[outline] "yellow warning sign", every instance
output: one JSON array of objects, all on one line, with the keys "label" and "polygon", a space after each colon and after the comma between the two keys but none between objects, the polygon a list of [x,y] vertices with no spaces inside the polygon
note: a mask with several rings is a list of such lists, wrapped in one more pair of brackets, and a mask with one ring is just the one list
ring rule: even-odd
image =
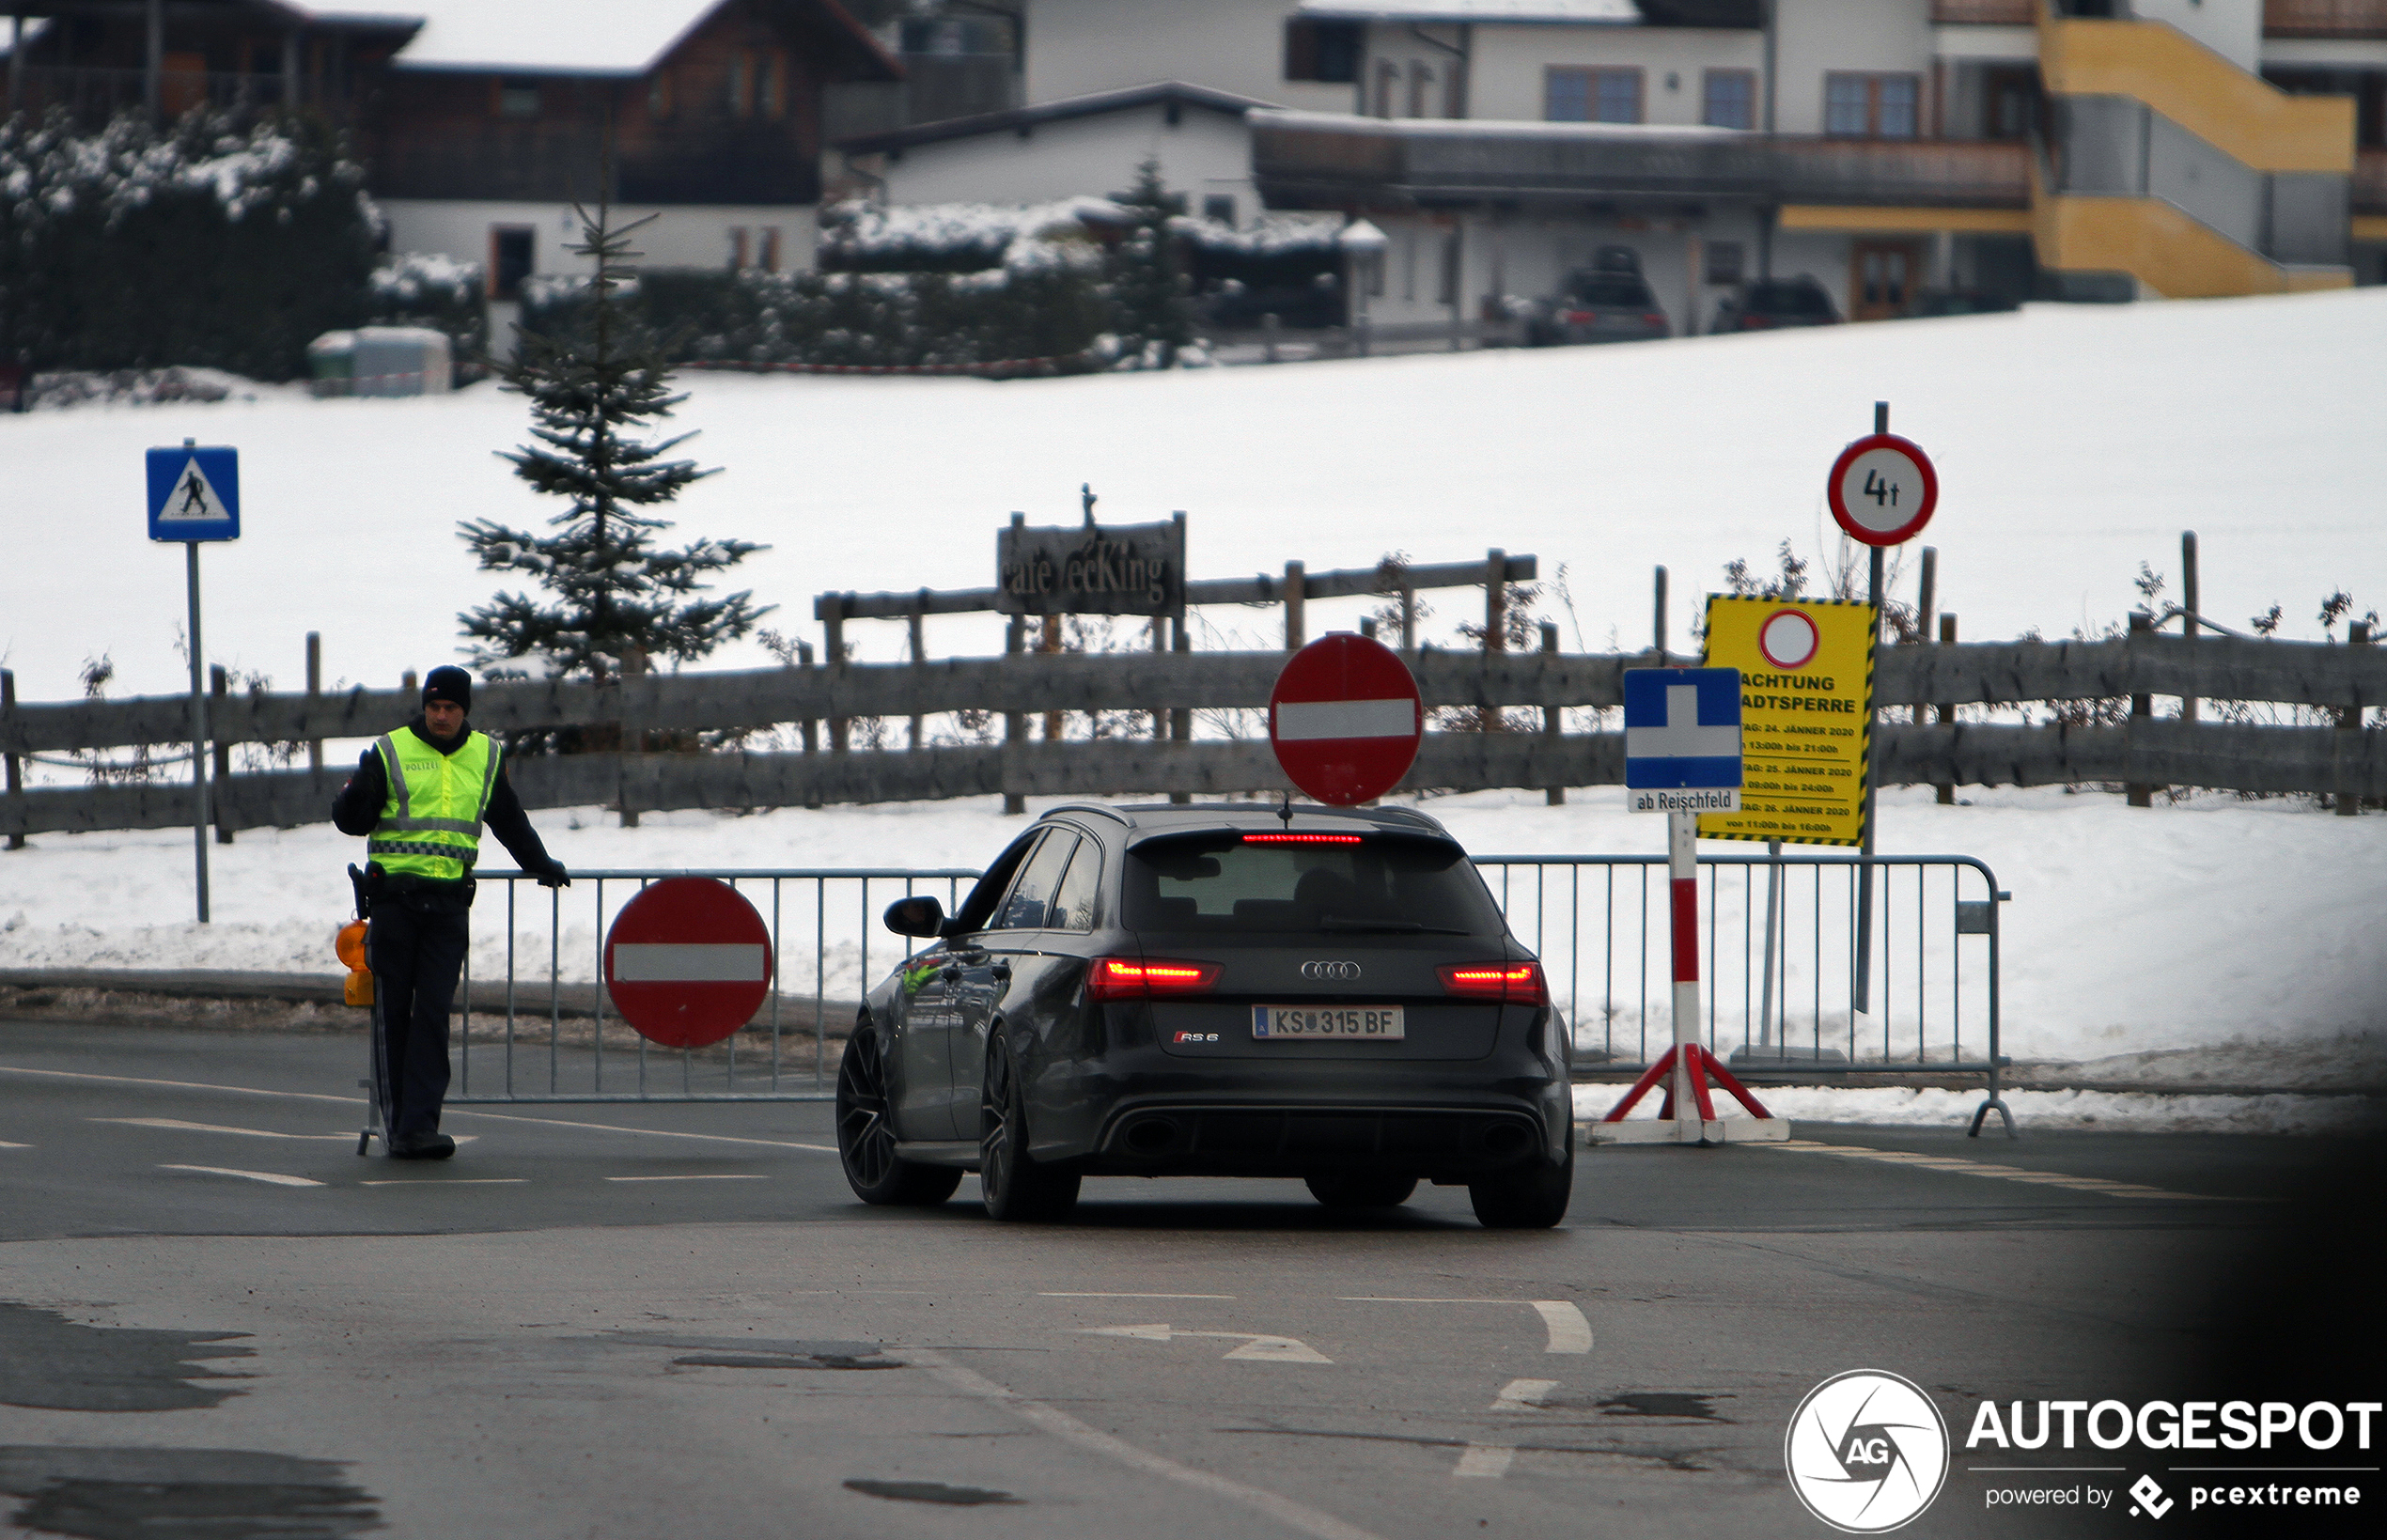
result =
[{"label": "yellow warning sign", "polygon": [[1709,597],[1703,658],[1706,666],[1738,668],[1741,675],[1743,779],[1739,812],[1700,817],[1699,836],[1852,846],[1861,845],[1868,758],[1875,610],[1870,604],[1827,599]]}]

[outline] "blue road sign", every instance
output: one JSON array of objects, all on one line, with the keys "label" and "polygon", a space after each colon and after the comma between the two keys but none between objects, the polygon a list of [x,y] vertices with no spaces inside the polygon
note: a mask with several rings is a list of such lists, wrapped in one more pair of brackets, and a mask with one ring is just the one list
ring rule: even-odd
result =
[{"label": "blue road sign", "polygon": [[1733,668],[1626,670],[1624,676],[1626,784],[1629,789],[1739,788],[1742,781],[1740,675]]},{"label": "blue road sign", "polygon": [[162,541],[227,541],[240,537],[238,456],[236,448],[186,446],[147,450],[148,532],[150,539]]}]

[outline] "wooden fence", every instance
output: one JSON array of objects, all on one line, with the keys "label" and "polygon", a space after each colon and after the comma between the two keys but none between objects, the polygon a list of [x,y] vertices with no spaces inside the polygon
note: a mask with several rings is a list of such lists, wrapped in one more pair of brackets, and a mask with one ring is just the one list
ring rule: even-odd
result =
[{"label": "wooden fence", "polygon": [[[508,772],[525,805],[661,810],[913,801],[1001,793],[1007,797],[1275,791],[1286,785],[1264,739],[1193,739],[1194,710],[1265,708],[1283,652],[1027,655],[637,677],[607,682],[491,682],[476,688],[474,724],[491,732],[619,723],[627,739],[844,720],[988,711],[1007,719],[999,744],[761,753],[638,753],[517,757]],[[1875,688],[1884,713],[1876,756],[1883,784],[2012,785],[2113,783],[2332,795],[2347,809],[2387,795],[2387,732],[2362,727],[2363,710],[2387,703],[2387,654],[2373,646],[2136,633],[2114,642],[1894,645],[1880,649]],[[1623,770],[1621,731],[1563,732],[1562,708],[1617,707],[1624,669],[1689,661],[1680,656],[1559,654],[1548,631],[1540,653],[1415,652],[1410,660],[1429,707],[1541,708],[1539,730],[1431,732],[1406,784],[1456,790],[1615,786]],[[213,744],[293,744],[376,736],[417,710],[407,692],[358,689],[343,693],[231,694],[210,701]],[[0,707],[0,753],[14,756],[187,742],[188,699],[179,696]],[[0,834],[173,827],[192,821],[188,783],[21,788],[13,776],[0,801]],[[348,767],[231,775],[213,786],[220,830],[321,822]],[[1922,718],[1921,708],[2126,699],[2131,717],[2117,724],[2024,726]],[[2158,717],[2149,703],[2161,696],[2314,708],[2337,725],[2270,725]],[[1028,716],[1062,712],[1134,712],[1139,735],[1032,742]]]}]

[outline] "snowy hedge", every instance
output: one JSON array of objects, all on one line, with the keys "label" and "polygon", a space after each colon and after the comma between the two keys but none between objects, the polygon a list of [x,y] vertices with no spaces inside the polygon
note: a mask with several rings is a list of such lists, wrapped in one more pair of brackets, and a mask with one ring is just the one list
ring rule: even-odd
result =
[{"label": "snowy hedge", "polygon": [[427,326],[447,334],[458,383],[485,377],[489,343],[483,275],[481,266],[435,254],[400,253],[385,257],[370,275],[369,325]]},{"label": "snowy hedge", "polygon": [[[656,269],[641,276],[632,301],[679,361],[873,366],[965,365],[1084,354],[1105,331],[1106,306],[1092,278],[1069,267],[1026,272],[782,274]],[[526,330],[550,335],[573,325],[585,301],[585,282],[544,278],[526,287],[522,323]]]},{"label": "snowy hedge", "polygon": [[36,369],[117,369],[178,366],[215,367],[259,379],[286,380],[304,372],[305,345],[315,335],[367,319],[378,219],[363,191],[365,171],[317,128],[267,124],[237,132],[220,117],[197,113],[159,130],[130,115],[93,133],[79,131],[60,113],[36,125],[21,116],[0,125],[0,351]]}]

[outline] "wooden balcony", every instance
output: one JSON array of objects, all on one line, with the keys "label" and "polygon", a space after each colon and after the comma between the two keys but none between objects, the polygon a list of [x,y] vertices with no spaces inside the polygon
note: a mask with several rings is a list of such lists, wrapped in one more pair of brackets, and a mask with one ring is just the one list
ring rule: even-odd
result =
[{"label": "wooden balcony", "polygon": [[1856,139],[1686,131],[1584,129],[1574,132],[1545,125],[1280,117],[1254,115],[1254,168],[1264,195],[1273,208],[1443,207],[1480,202],[1552,204],[1599,202],[1644,204],[1713,199],[1864,207],[2027,208],[2030,200],[2027,148],[2020,142]]},{"label": "wooden balcony", "polygon": [[2264,0],[2264,35],[2275,39],[2387,39],[2387,0]]},{"label": "wooden balcony", "polygon": [[2045,0],[1933,0],[1932,20],[1935,24],[1967,24],[2029,26],[2036,24]]},{"label": "wooden balcony", "polygon": [[[80,126],[94,128],[123,113],[140,111],[146,107],[147,72],[136,68],[27,66],[16,71],[0,70],[0,117],[22,111],[37,118],[54,108],[64,108]],[[278,73],[267,73],[164,70],[159,77],[160,106],[169,119],[202,104],[236,116],[279,110],[284,104],[284,81]],[[316,101],[308,106],[344,117],[345,102]]]}]

